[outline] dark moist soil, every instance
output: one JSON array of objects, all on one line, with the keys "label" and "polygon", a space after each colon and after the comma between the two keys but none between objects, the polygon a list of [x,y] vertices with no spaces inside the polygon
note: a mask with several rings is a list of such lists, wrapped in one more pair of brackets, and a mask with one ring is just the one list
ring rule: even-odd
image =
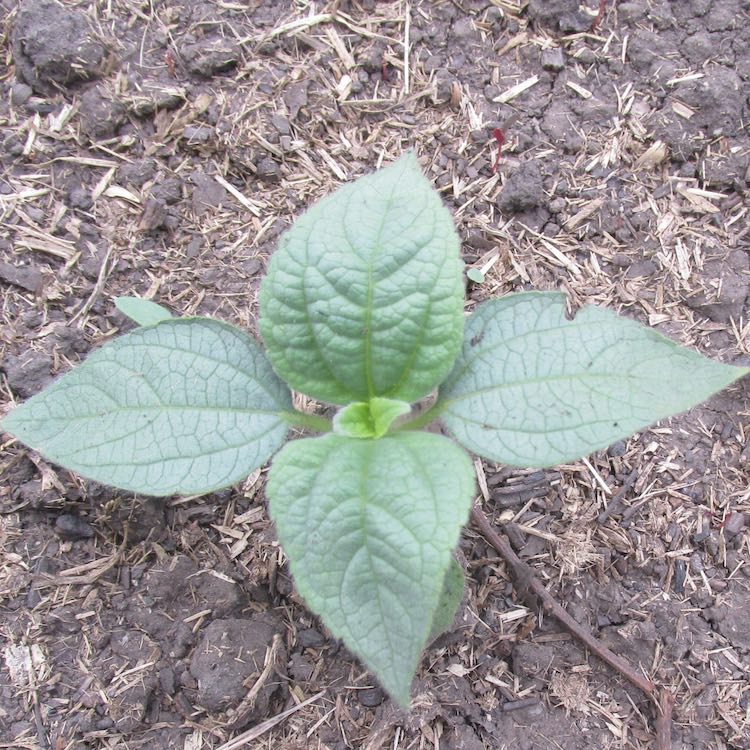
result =
[{"label": "dark moist soil", "polygon": [[[457,217],[466,262],[487,271],[483,285],[469,284],[469,303],[529,287],[566,290],[573,308],[587,302],[608,305],[722,361],[748,364],[748,218],[750,3],[739,0],[640,0],[583,5],[573,0],[262,2],[72,2],[0,0],[5,12],[0,120],[0,248],[2,409],[35,393],[111,336],[130,327],[113,305],[113,296],[137,292],[185,314],[213,315],[255,331],[257,286],[279,234],[306,205],[411,147]],[[140,748],[194,750],[240,747],[267,748],[589,749],[654,747],[653,713],[641,695],[517,597],[504,565],[473,529],[467,529],[458,554],[469,575],[466,595],[455,627],[428,650],[414,684],[412,713],[396,709],[356,660],[307,612],[295,592],[264,508],[264,473],[257,472],[240,487],[210,496],[154,501],[103,488],[48,464],[6,436],[0,466],[0,746],[16,748]],[[746,380],[694,410],[578,463],[534,473],[478,463],[483,508],[569,612],[645,673],[675,691],[673,748],[750,748],[750,490],[750,389]]]}]

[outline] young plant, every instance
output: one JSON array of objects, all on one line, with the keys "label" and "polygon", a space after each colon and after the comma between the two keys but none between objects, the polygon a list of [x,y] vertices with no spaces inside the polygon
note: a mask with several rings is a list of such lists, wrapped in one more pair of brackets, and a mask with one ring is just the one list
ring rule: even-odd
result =
[{"label": "young plant", "polygon": [[[54,462],[100,482],[152,496],[204,493],[237,483],[275,454],[267,485],[270,510],[299,591],[312,611],[368,666],[395,701],[408,704],[410,684],[426,642],[450,624],[461,597],[463,576],[452,556],[474,497],[474,475],[467,449],[491,461],[518,466],[544,467],[576,459],[689,407],[746,374],[747,370],[713,362],[634,322],[592,306],[568,318],[563,294],[526,292],[480,303],[464,325],[463,279],[458,239],[449,214],[409,153],[391,166],[342,187],[301,216],[284,236],[262,284],[260,326],[266,352],[249,335],[225,323],[201,317],[175,318],[153,302],[123,297],[116,304],[141,327],[97,349],[85,362],[9,414],[1,427]],[[340,408],[333,420],[294,411],[290,388]],[[291,425],[328,433],[283,444]],[[439,434],[417,431],[438,417],[457,442]],[[411,405],[438,390],[433,406],[411,418]]]}]

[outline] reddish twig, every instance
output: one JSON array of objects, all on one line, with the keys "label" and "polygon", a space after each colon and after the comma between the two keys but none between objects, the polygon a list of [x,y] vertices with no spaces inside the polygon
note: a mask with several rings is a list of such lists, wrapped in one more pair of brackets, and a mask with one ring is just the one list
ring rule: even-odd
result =
[{"label": "reddish twig", "polygon": [[389,82],[390,79],[388,63],[384,58],[381,64],[381,78],[383,82]]},{"label": "reddish twig", "polygon": [[505,137],[503,132],[500,128],[496,128],[492,130],[492,134],[496,141],[498,145],[498,150],[497,155],[491,170],[492,174],[496,173],[500,163],[502,152],[502,147],[505,141]]},{"label": "reddish twig", "polygon": [[165,54],[165,63],[167,67],[169,75],[173,78],[177,78],[176,71],[176,63],[174,54],[169,48]]},{"label": "reddish twig", "polygon": [[591,32],[594,32],[598,26],[602,21],[606,6],[606,0],[599,0],[599,6],[597,15],[592,22],[590,29]]},{"label": "reddish twig", "polygon": [[509,542],[496,532],[483,512],[475,506],[471,513],[472,520],[485,538],[495,549],[509,566],[519,593],[528,603],[554,617],[566,631],[602,660],[645,694],[656,708],[656,750],[671,750],[671,720],[673,704],[673,695],[665,688],[659,687],[650,680],[639,673],[625,660],[613,652],[599,641],[591,632],[576,621],[555,600],[540,581],[536,578],[530,566],[516,555]]}]

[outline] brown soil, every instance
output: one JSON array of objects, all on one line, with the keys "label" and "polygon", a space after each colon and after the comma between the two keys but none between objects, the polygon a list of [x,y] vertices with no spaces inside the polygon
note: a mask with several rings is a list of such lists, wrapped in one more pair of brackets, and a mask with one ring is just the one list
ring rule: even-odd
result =
[{"label": "brown soil", "polygon": [[[5,12],[0,133],[0,257],[2,408],[29,396],[128,324],[112,305],[114,295],[137,292],[182,313],[212,315],[255,330],[257,285],[280,232],[311,202],[411,147],[455,214],[467,264],[490,268],[484,285],[469,285],[470,302],[526,288],[565,289],[573,304],[602,303],[723,361],[748,364],[750,264],[748,231],[750,28],[748,3],[740,0],[639,0],[603,3],[603,16],[573,0],[403,0],[74,2],[0,0]],[[502,562],[471,527],[459,548],[469,583],[459,620],[426,654],[414,685],[412,713],[396,710],[357,661],[333,641],[297,597],[264,509],[263,472],[223,494],[156,502],[83,482],[6,439],[0,463],[0,747],[69,749],[392,748],[592,750],[653,747],[653,714],[645,698],[518,599]],[[745,380],[704,405],[584,461],[540,473],[478,464],[483,507],[568,611],[620,654],[675,693],[674,748],[750,748],[750,447],[750,387]],[[506,139],[496,173],[497,127]]]}]

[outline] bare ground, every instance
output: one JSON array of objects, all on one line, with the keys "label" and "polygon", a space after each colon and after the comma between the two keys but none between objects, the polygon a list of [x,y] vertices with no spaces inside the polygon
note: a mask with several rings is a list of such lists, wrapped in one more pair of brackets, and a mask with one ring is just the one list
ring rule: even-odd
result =
[{"label": "bare ground", "polygon": [[[179,2],[4,0],[0,199],[2,408],[34,393],[128,324],[111,304],[115,294],[139,293],[184,314],[214,315],[255,331],[257,287],[280,232],[312,201],[411,148],[454,212],[467,263],[488,272],[483,285],[469,284],[469,303],[524,288],[563,289],[572,302],[608,305],[722,361],[748,364],[750,264],[748,229],[750,28],[747,1],[723,0],[603,2],[603,14],[570,0]],[[593,749],[653,747],[653,715],[646,699],[519,599],[497,554],[469,527],[459,548],[469,584],[457,626],[427,652],[415,683],[412,713],[398,712],[366,673],[305,609],[295,593],[264,508],[262,471],[224,494],[157,502],[109,490],[67,474],[8,439],[0,447],[0,748],[203,748]],[[481,505],[569,612],[675,696],[674,748],[750,748],[750,535],[750,412],[747,381],[692,411],[583,461],[540,473],[477,463]]]}]

